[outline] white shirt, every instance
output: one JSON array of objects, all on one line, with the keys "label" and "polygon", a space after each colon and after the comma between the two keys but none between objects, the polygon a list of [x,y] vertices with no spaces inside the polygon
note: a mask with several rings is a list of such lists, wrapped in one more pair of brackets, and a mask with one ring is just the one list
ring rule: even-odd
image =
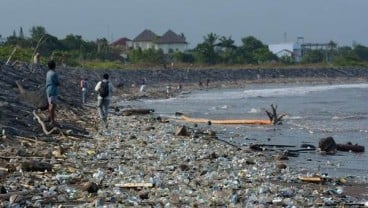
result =
[{"label": "white shirt", "polygon": [[[112,94],[114,91],[115,90],[113,85],[112,85],[111,81],[105,79],[103,80],[98,82],[95,87],[95,91],[98,92],[101,86],[102,81],[104,82],[108,81],[109,83],[108,82],[109,88],[109,92],[108,97],[107,95],[104,99],[111,99]],[[103,99],[103,96],[102,98],[98,93],[98,99]]]}]

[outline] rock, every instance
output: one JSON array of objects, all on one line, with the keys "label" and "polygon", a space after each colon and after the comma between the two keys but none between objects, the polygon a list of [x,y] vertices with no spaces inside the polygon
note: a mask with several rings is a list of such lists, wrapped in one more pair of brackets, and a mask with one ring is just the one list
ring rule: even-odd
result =
[{"label": "rock", "polygon": [[288,166],[284,163],[277,163],[276,166],[278,169],[286,169],[287,167]]},{"label": "rock", "polygon": [[149,199],[149,191],[143,190],[141,192],[140,190],[138,194],[141,200]]},{"label": "rock", "polygon": [[175,134],[177,136],[189,136],[189,134],[187,130],[187,127],[185,126],[180,126],[182,127],[177,127]]},{"label": "rock", "polygon": [[97,193],[97,192],[99,189],[98,185],[96,183],[92,182],[84,182],[86,183],[82,184],[81,188],[83,191],[87,191],[89,193]]}]

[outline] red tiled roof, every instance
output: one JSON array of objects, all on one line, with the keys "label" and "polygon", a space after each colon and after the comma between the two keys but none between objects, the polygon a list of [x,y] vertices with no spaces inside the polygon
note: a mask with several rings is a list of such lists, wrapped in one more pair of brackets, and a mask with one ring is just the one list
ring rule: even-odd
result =
[{"label": "red tiled roof", "polygon": [[131,40],[125,37],[123,38],[121,38],[111,43],[111,45],[116,46],[120,45],[123,46],[127,45],[127,42],[130,41],[131,41]]}]

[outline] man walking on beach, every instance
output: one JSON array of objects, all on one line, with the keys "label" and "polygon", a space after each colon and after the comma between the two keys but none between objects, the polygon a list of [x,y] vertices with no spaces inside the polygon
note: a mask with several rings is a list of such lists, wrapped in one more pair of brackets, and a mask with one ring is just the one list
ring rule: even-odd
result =
[{"label": "man walking on beach", "polygon": [[55,113],[57,100],[59,83],[58,74],[55,72],[56,64],[53,60],[48,62],[48,67],[49,69],[46,75],[46,93],[48,100],[48,108],[50,121],[52,126],[56,126],[57,124],[55,120]]},{"label": "man walking on beach", "polygon": [[95,87],[95,91],[98,92],[97,104],[99,116],[105,127],[105,128],[109,128],[108,127],[107,119],[109,106],[111,97],[114,90],[114,88],[112,84],[109,80],[109,76],[108,74],[104,74],[103,76],[103,80],[98,82]]}]

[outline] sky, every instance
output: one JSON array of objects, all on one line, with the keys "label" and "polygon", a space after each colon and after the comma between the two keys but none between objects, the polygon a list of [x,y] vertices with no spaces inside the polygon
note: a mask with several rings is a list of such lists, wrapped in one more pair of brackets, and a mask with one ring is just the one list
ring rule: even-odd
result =
[{"label": "sky", "polygon": [[265,44],[275,44],[287,42],[295,42],[298,37],[304,37],[304,43],[326,43],[332,40],[340,46],[350,46],[355,43],[368,46],[368,0],[0,0],[0,34],[3,38],[12,35],[14,30],[18,33],[22,26],[25,36],[30,36],[29,31],[34,26],[43,26],[48,33],[62,40],[67,34],[81,35],[84,40],[94,41],[98,38],[106,38],[110,43],[122,37],[133,39],[145,29],[149,29],[158,35],[162,35],[169,29],[178,34],[184,34],[191,49],[202,42],[207,34],[214,33],[220,36],[230,37],[234,40],[236,45],[241,45],[241,39],[250,36],[254,36]]}]

